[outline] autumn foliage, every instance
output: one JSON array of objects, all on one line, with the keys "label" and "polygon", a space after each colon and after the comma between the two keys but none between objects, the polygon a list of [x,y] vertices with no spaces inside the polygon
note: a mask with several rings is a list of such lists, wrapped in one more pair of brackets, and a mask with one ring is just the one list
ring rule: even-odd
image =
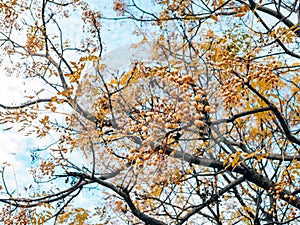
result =
[{"label": "autumn foliage", "polygon": [[[7,162],[1,162],[1,201],[0,222],[6,225],[11,224],[147,224],[152,225],[175,224],[298,224],[300,220],[300,186],[298,181],[300,177],[300,100],[299,1],[235,0],[155,0],[151,1],[133,0],[100,1],[76,0],[25,0],[11,1],[0,1],[0,38],[1,70],[3,75],[23,80],[27,88],[22,100],[11,99],[11,104],[0,103],[0,123],[2,132],[18,135],[38,144],[18,151],[20,161],[29,154],[31,162],[22,163],[24,173],[33,180],[29,183],[8,172],[14,166]],[[125,50],[115,58],[129,57],[132,61],[122,69],[104,63],[105,53],[122,46],[117,44],[125,35],[131,44],[131,39],[137,40],[127,50],[134,51],[147,50],[144,58],[132,59]],[[88,199],[88,204],[79,204],[82,198]]]}]

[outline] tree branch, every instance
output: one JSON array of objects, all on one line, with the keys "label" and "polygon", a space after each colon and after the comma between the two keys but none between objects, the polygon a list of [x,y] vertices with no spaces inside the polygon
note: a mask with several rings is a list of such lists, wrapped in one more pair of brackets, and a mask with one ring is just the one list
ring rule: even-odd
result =
[{"label": "tree branch", "polygon": [[[2,104],[0,104],[0,107],[4,109],[11,110],[13,110],[23,108],[39,103],[47,102],[51,102],[53,100],[49,99],[38,99],[36,100],[30,101],[19,105],[17,106],[6,106]],[[68,101],[64,100],[62,101],[66,102]]]},{"label": "tree branch", "polygon": [[[266,103],[272,112],[274,113],[278,120],[282,128],[284,133],[288,140],[296,144],[300,145],[300,139],[297,138],[292,134],[286,121],[275,105],[271,102],[265,97],[257,90],[250,85],[248,81],[247,83],[245,83],[250,90],[259,97],[262,101]],[[240,78],[241,77],[236,71],[232,71],[236,76]]]},{"label": "tree branch", "polygon": [[300,37],[300,30],[297,24],[294,23],[286,17],[281,13],[279,12],[281,11],[276,11],[266,7],[256,4],[253,0],[249,0],[249,4],[252,10],[256,9],[267,14],[272,16],[276,18],[281,21],[289,28],[299,37]]},{"label": "tree branch", "polygon": [[[175,158],[184,160],[186,162],[194,164],[212,168],[222,170],[231,171],[243,175],[246,180],[264,189],[265,190],[269,190],[275,186],[275,183],[267,177],[266,177],[261,174],[260,174],[253,169],[249,168],[247,168],[244,166],[239,165],[234,167],[224,165],[224,163],[220,161],[206,158],[201,158],[194,156],[191,155],[187,153],[176,151],[170,148],[166,148],[166,153]],[[286,190],[283,190],[280,194],[279,198],[287,202],[297,208],[300,209],[300,199],[299,197],[295,197],[295,198],[296,199],[292,200],[288,197],[292,195],[292,193]]]},{"label": "tree branch", "polygon": [[210,124],[215,125],[217,125],[223,123],[229,123],[234,121],[239,118],[249,115],[261,112],[263,112],[271,110],[271,107],[267,106],[269,107],[260,108],[251,110],[234,115],[231,117],[226,119],[222,119],[214,121],[211,121]]},{"label": "tree branch", "polygon": [[177,225],[181,225],[187,221],[188,219],[199,211],[211,204],[218,201],[218,198],[231,189],[240,184],[245,180],[244,176],[241,177],[235,180],[229,184],[217,193],[212,195],[208,200],[196,207],[184,216],[178,224],[177,222]]}]

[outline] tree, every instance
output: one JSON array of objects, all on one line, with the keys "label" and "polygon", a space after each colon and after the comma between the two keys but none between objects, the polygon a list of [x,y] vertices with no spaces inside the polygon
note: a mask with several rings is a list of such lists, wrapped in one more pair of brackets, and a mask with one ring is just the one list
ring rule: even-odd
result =
[{"label": "tree", "polygon": [[[30,170],[34,181],[28,186],[17,181],[17,186],[12,185],[6,172],[10,166],[6,163],[2,164],[1,200],[2,204],[1,221],[5,224],[111,224],[119,223],[128,224],[295,224],[299,222],[300,197],[299,176],[300,117],[299,36],[300,1],[230,0],[190,0],[120,1],[101,1],[92,6],[92,1],[64,0],[21,1],[1,1],[1,63],[4,74],[22,79],[31,87],[26,102],[15,105],[0,104],[0,121],[4,130],[37,139],[46,147],[32,150],[32,162]],[[102,61],[102,53],[111,34],[103,29],[116,23],[120,29],[127,24],[134,27],[134,34],[128,33],[141,41],[132,48],[148,47],[152,61],[134,61],[123,71],[110,72]],[[86,189],[95,196],[104,196],[105,206],[93,209],[75,206],[78,195]],[[72,39],[70,28],[74,20],[81,34]],[[105,4],[112,7],[105,13]]]}]

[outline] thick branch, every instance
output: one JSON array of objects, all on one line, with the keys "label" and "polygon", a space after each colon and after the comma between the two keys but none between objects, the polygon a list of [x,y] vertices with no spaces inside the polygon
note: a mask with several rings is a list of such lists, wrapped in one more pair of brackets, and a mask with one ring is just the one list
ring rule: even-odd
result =
[{"label": "thick branch", "polygon": [[108,188],[115,192],[122,197],[128,205],[130,209],[134,216],[135,216],[145,223],[147,225],[166,225],[166,224],[141,212],[134,204],[131,199],[129,194],[126,189],[122,189],[97,177],[93,177],[93,178],[87,175],[85,176],[89,179],[93,179],[96,182],[103,186]]},{"label": "thick branch", "polygon": [[[287,161],[300,160],[300,154],[296,153],[294,155],[290,154],[280,154],[276,153],[262,154],[259,153],[255,155],[259,157],[262,156],[264,156],[264,158],[274,160]],[[236,146],[238,147],[246,153],[250,154],[254,153],[252,151],[248,150],[244,143],[240,142],[238,142],[230,141],[224,138],[224,140],[223,140],[225,144],[230,145]],[[255,157],[254,155],[253,157]]]},{"label": "thick branch", "polygon": [[84,186],[91,183],[91,181],[83,181],[81,178],[75,185],[67,189],[57,193],[38,198],[16,198],[0,199],[0,203],[1,202],[18,207],[27,208],[35,207],[40,205],[43,203],[48,203],[55,202],[59,200],[63,199],[71,195],[75,191],[80,189]]},{"label": "thick branch", "polygon": [[251,7],[251,9],[256,9],[267,14],[276,18],[281,21],[289,28],[299,37],[300,37],[300,31],[297,25],[297,24],[294,23],[281,13],[278,11],[273,10],[269,8],[261,6],[257,4],[252,0],[249,0],[249,3]]},{"label": "thick branch", "polygon": [[[268,32],[272,31],[271,30],[261,17],[257,12],[257,8],[255,8],[259,6],[252,0],[249,0],[250,7],[255,16],[259,19],[260,22],[267,31]],[[275,39],[279,46],[283,49],[285,53],[291,56],[299,59],[300,57],[300,55],[296,54],[296,53],[289,50],[279,39],[275,34]],[[292,30],[300,32],[299,27],[296,27]],[[245,4],[244,2],[240,1],[241,2],[244,4]],[[297,35],[299,36],[298,33]],[[269,15],[271,15],[270,13]]]},{"label": "thick branch", "polygon": [[[222,170],[232,171],[237,173],[243,175],[246,180],[264,189],[265,190],[269,190],[275,186],[275,183],[267,177],[264,176],[253,169],[244,167],[240,165],[233,168],[230,166],[226,166],[223,162],[216,160],[205,158],[201,158],[194,156],[191,155],[187,153],[177,151],[173,151],[173,149],[169,148],[166,149],[166,154],[168,154],[175,158],[181,159],[189,163],[217,169]],[[293,194],[285,189],[284,191],[280,193],[280,198],[285,201],[297,208],[300,209],[300,198],[298,197],[297,197],[293,200],[286,196],[290,196]]]},{"label": "thick branch", "polygon": [[6,106],[2,104],[0,104],[0,106],[1,108],[10,110],[14,110],[27,107],[33,105],[38,104],[36,103],[51,102],[51,99],[38,99],[36,100],[30,101],[19,105],[17,106]]},{"label": "thick branch", "polygon": [[274,104],[273,104],[261,94],[254,88],[249,84],[246,84],[251,91],[253,92],[260,98],[270,107],[272,112],[274,113],[278,120],[282,128],[284,133],[286,136],[288,140],[299,145],[300,145],[300,139],[297,138],[292,134],[286,121],[283,117],[282,115]]},{"label": "thick branch", "polygon": [[263,112],[271,110],[271,107],[267,107],[263,108],[260,108],[251,110],[237,114],[232,116],[232,117],[225,119],[221,119],[216,121],[212,121],[211,124],[213,125],[217,125],[223,123],[229,123],[234,121],[239,118],[249,115],[261,112]]},{"label": "thick branch", "polygon": [[[266,104],[267,104],[270,109],[275,115],[279,122],[282,128],[285,135],[289,141],[294,143],[300,145],[300,139],[297,138],[292,134],[286,121],[275,105],[271,102],[265,97],[257,90],[250,85],[252,84],[246,83],[245,83],[250,90],[256,95]],[[241,77],[236,71],[232,71],[237,77]]]},{"label": "thick branch", "polygon": [[186,222],[189,218],[204,208],[213,203],[218,201],[218,198],[231,189],[240,184],[244,181],[245,181],[245,179],[244,177],[240,177],[229,184],[217,193],[211,196],[208,200],[196,207],[188,213],[182,218],[181,222],[177,223],[177,225],[181,225]]}]

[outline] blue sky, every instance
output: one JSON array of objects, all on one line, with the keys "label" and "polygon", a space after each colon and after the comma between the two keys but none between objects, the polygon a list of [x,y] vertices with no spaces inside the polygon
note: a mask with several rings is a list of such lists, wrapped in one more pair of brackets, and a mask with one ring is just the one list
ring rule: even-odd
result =
[{"label": "blue sky", "polygon": [[[17,133],[18,126],[8,131],[2,130],[10,126],[5,124],[1,126],[0,134],[1,146],[0,145],[1,157],[0,162],[8,162],[2,165],[11,164],[6,168],[8,185],[18,193],[23,193],[23,187],[32,183],[31,177],[28,171],[32,165],[31,160],[32,149],[43,148],[54,142],[57,138],[54,134],[42,139],[35,138],[33,134],[32,138],[24,136],[24,133]],[[136,55],[134,55],[135,51],[130,48],[130,45],[138,42],[142,39],[132,33],[140,24],[128,20],[126,21],[103,21],[101,31],[104,46],[102,59],[101,63],[107,64],[110,69],[116,71],[127,66]],[[0,69],[1,88],[0,103],[8,105],[21,103],[28,100],[24,96],[35,94],[33,90],[41,90],[47,87],[39,81],[29,82],[19,77],[7,77],[2,65]],[[60,21],[64,31],[64,38],[72,43],[79,43],[79,40],[90,34],[83,34],[79,28],[84,24],[77,22],[81,19],[79,14],[75,14],[68,19]],[[90,207],[91,209],[96,206],[102,207],[107,203],[102,194],[103,189],[97,191],[85,189],[77,198],[74,203],[76,207]],[[89,0],[92,8],[100,10],[104,16],[110,17],[115,14],[112,10],[113,4],[113,0]],[[84,160],[80,151],[72,155],[72,159],[79,164],[89,164]],[[143,7],[148,8],[152,1],[139,1],[139,3],[144,2]],[[84,71],[88,71],[93,69],[91,62]],[[39,96],[50,94],[45,89]],[[16,39],[23,41],[22,36],[15,35]],[[144,58],[143,54],[136,56]],[[57,114],[57,120],[62,119]],[[54,28],[53,33],[58,32]],[[79,57],[75,55],[74,60]],[[70,110],[66,108],[60,110]],[[90,203],[93,198],[93,204]],[[47,187],[51,187],[50,183]],[[42,152],[39,154],[46,154]],[[93,184],[91,188],[95,187]]]},{"label": "blue sky", "polygon": [[[3,130],[11,126],[9,124],[1,125],[0,132],[0,136],[1,144],[0,148],[1,154],[0,163],[5,163],[6,169],[6,174],[7,184],[11,190],[14,190],[20,194],[24,193],[24,187],[29,186],[33,181],[29,172],[30,167],[33,165],[31,161],[32,149],[44,148],[56,140],[55,135],[40,139],[34,136],[27,136],[23,133],[18,133],[18,125],[8,131]],[[103,54],[103,63],[114,65],[109,65],[113,70],[122,67],[122,64],[128,65],[134,55],[130,48],[131,44],[139,42],[142,38],[132,34],[136,27],[136,25],[130,21],[121,22],[119,21],[102,22],[101,33],[104,45]],[[0,66],[1,90],[0,103],[6,105],[17,105],[28,100],[26,96],[32,95],[37,90],[41,90],[47,87],[39,81],[31,81],[25,80],[20,77],[14,76],[8,77],[4,71],[5,63]],[[76,198],[75,207],[92,207],[96,206],[103,207],[106,203],[101,196],[101,192],[97,191],[93,194],[93,190],[86,190]],[[65,21],[67,29],[64,30],[64,36],[71,42],[78,42],[83,36],[81,30],[73,28],[79,26],[78,21],[81,15],[75,14]],[[114,14],[112,10],[113,5],[113,1],[109,0],[95,1],[97,0],[90,0],[91,8],[100,9],[101,12],[110,16]],[[24,40],[22,34],[15,34],[14,39],[23,43]],[[72,156],[74,160],[78,159],[82,160],[82,153],[78,152]],[[46,89],[40,93],[39,98],[50,93]],[[91,204],[90,198],[99,199],[93,202],[96,204]],[[85,70],[90,70],[91,63]],[[60,24],[64,27],[64,21]],[[54,34],[58,30],[52,30]],[[26,15],[22,15],[28,19]],[[60,119],[58,114],[57,119]],[[48,187],[52,186],[49,183]],[[40,152],[41,155],[45,153]],[[95,187],[93,184],[91,187]]]}]

